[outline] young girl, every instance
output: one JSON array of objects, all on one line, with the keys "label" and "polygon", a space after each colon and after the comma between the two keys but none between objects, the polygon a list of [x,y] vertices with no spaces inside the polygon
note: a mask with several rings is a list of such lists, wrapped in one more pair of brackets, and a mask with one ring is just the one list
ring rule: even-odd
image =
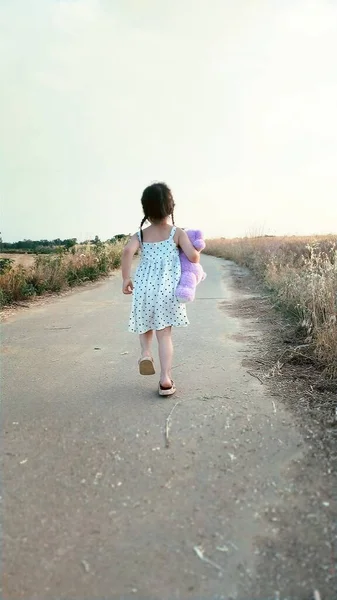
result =
[{"label": "young girl", "polygon": [[[170,189],[163,183],[157,183],[147,187],[144,191],[141,199],[144,215],[139,232],[133,236],[125,247],[122,258],[123,294],[133,294],[132,308],[129,323],[129,331],[140,334],[141,356],[139,362],[139,370],[142,375],[153,375],[155,371],[151,348],[154,330],[156,331],[161,369],[159,387],[158,391],[161,396],[168,396],[174,394],[176,390],[171,374],[173,351],[171,327],[183,327],[189,324],[184,304],[179,303],[175,295],[175,291],[180,279],[181,271],[178,247],[182,249],[191,262],[199,262],[200,256],[191,243],[185,231],[174,226],[174,201]],[[139,248],[141,252],[141,259],[135,275],[134,285],[130,277],[132,258]],[[143,225],[147,220],[151,225],[142,231]],[[173,226],[169,223],[172,219]]]}]

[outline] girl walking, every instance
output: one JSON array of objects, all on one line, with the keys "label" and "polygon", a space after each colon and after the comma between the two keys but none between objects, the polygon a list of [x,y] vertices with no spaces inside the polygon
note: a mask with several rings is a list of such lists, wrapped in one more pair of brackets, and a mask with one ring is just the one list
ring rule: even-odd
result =
[{"label": "girl walking", "polygon": [[[142,375],[151,375],[155,373],[154,362],[151,350],[154,332],[157,338],[161,371],[158,391],[161,396],[168,396],[174,394],[176,390],[171,374],[173,353],[172,334],[172,327],[184,327],[189,324],[185,305],[178,302],[175,291],[180,279],[181,272],[179,254],[180,247],[191,262],[199,262],[200,256],[191,243],[185,231],[174,226],[174,200],[170,190],[165,183],[155,183],[145,189],[141,199],[144,215],[138,232],[131,237],[123,252],[122,263],[123,294],[133,294],[131,313],[129,323],[129,331],[139,334],[141,350],[141,356],[139,360],[139,370]],[[133,283],[130,276],[132,259],[139,248],[141,252],[141,257]],[[150,224],[145,230],[141,229],[147,220]]]}]

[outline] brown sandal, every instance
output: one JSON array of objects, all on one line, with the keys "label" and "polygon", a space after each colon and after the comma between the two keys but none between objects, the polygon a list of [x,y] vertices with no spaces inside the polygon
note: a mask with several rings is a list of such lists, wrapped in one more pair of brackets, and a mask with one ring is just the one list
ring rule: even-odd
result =
[{"label": "brown sandal", "polygon": [[171,379],[171,384],[172,384],[170,388],[164,388],[159,382],[158,392],[160,396],[169,396],[173,395],[176,391],[176,388],[174,383]]},{"label": "brown sandal", "polygon": [[150,357],[145,357],[140,359],[139,359],[138,363],[139,367],[139,371],[141,375],[151,375],[155,374],[154,362],[152,358]]}]

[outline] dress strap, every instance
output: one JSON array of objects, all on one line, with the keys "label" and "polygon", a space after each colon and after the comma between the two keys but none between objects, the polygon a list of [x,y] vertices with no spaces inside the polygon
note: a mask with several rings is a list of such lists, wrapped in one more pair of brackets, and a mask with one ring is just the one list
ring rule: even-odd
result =
[{"label": "dress strap", "polygon": [[176,232],[177,228],[176,226],[173,226],[171,230],[171,232],[169,238],[169,239],[173,239]]}]

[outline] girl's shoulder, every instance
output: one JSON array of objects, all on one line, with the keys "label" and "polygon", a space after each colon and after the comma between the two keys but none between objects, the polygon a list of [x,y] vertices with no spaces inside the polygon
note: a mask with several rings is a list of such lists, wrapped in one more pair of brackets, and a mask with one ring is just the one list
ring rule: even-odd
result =
[{"label": "girl's shoulder", "polygon": [[174,239],[177,243],[180,237],[184,235],[184,228],[181,228],[177,226],[175,226]]},{"label": "girl's shoulder", "polygon": [[130,238],[124,248],[126,250],[132,251],[135,253],[138,249],[140,245],[139,236],[138,238],[137,232],[130,237]]}]

